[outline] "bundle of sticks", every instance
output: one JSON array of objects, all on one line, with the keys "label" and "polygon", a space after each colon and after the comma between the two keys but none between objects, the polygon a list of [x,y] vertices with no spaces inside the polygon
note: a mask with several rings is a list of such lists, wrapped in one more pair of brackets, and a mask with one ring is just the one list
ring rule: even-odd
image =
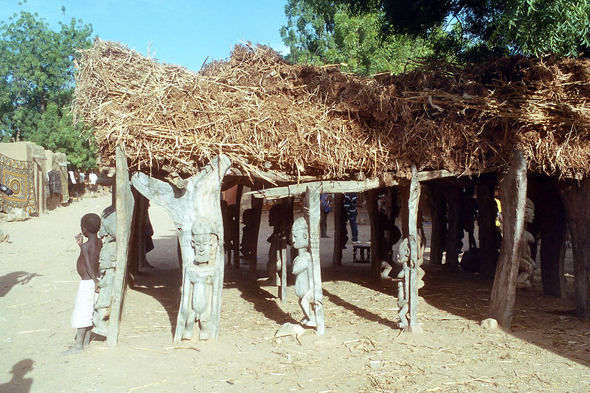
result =
[{"label": "bundle of sticks", "polygon": [[523,150],[532,171],[573,178],[585,177],[590,169],[588,85],[590,65],[589,61],[517,58],[496,59],[479,66],[424,65],[402,75],[380,75],[370,78],[363,78],[341,72],[337,66],[290,65],[270,48],[248,44],[236,46],[228,60],[210,63],[197,73],[178,66],[161,63],[118,44],[97,39],[92,48],[81,52],[73,110],[77,120],[94,127],[96,140],[106,162],[113,159],[115,146],[122,145],[132,167],[139,171],[176,172],[183,176],[193,174],[213,157],[223,153],[246,172],[259,171],[296,176],[310,175],[325,179],[345,179],[361,171],[368,176],[379,176],[386,172],[407,178],[411,162],[421,169],[444,169],[460,174],[475,174],[509,163],[516,148]]}]

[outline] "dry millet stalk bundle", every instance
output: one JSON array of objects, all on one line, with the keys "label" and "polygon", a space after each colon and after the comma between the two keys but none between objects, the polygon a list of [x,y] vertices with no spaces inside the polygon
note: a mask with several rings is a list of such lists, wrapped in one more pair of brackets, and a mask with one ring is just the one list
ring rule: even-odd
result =
[{"label": "dry millet stalk bundle", "polygon": [[115,146],[121,142],[133,168],[144,171],[176,171],[183,175],[190,175],[216,155],[223,153],[244,170],[260,169],[271,172],[341,179],[361,171],[372,177],[391,171],[404,178],[412,161],[421,169],[446,169],[457,173],[472,174],[507,165],[516,146],[525,152],[531,170],[568,177],[584,177],[589,172],[588,123],[588,62],[567,60],[562,62],[523,58],[499,59],[477,67],[424,67],[399,76],[380,76],[370,80],[344,74],[334,67],[317,67],[288,64],[269,48],[246,45],[236,46],[229,61],[210,63],[198,74],[177,66],[158,63],[116,43],[97,40],[92,49],[82,52],[74,108],[77,118],[95,127],[96,138],[105,159],[113,158]]}]

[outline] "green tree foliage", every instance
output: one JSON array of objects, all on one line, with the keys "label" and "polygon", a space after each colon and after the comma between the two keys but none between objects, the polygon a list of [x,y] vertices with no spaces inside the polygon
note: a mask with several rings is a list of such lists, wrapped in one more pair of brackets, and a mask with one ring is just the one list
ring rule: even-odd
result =
[{"label": "green tree foliage", "polygon": [[[537,56],[547,54],[562,56],[576,56],[582,52],[589,56],[590,38],[590,0],[421,0],[417,1],[397,0],[335,0],[334,4],[345,4],[357,15],[370,14],[381,11],[381,31],[390,34],[403,33],[428,38],[434,45],[439,54],[451,53],[460,59],[473,61],[484,60],[489,56],[495,54],[503,55],[520,54]],[[314,0],[304,0],[313,5]]]},{"label": "green tree foliage", "polygon": [[357,74],[368,75],[386,71],[397,73],[406,70],[410,59],[424,57],[430,53],[430,49],[421,38],[410,38],[404,35],[392,35],[385,37],[380,37],[380,17],[376,12],[356,16],[352,15],[345,6],[326,1],[317,1],[312,5],[304,0],[289,0],[286,7],[287,23],[281,30],[281,35],[285,44],[291,49],[287,59],[293,62],[301,62],[311,64],[341,64],[343,70]]},{"label": "green tree foliage", "polygon": [[37,15],[22,11],[7,20],[0,22],[0,139],[4,140],[15,139],[30,140],[50,150],[66,153],[74,166],[86,168],[95,165],[92,139],[79,127],[74,126],[69,111],[74,89],[74,77],[75,69],[73,61],[77,49],[90,47],[92,28],[73,18],[69,24],[61,23],[59,31],[53,31],[45,21]]}]

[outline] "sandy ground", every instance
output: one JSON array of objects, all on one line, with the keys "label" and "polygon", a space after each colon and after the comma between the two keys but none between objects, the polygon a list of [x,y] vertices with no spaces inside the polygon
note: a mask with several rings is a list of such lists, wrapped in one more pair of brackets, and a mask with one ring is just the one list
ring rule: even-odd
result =
[{"label": "sandy ground", "polygon": [[[492,282],[464,272],[449,273],[435,266],[426,266],[425,287],[420,290],[419,319],[425,332],[421,334],[402,333],[397,327],[396,285],[391,282],[371,283],[368,264],[353,263],[351,248],[345,250],[343,266],[334,268],[331,263],[332,239],[322,239],[323,282],[327,333],[321,337],[309,330],[297,341],[291,337],[275,339],[274,334],[284,322],[297,322],[302,316],[292,284],[289,288],[287,304],[276,298],[277,289],[264,284],[269,227],[261,228],[258,270],[261,280],[254,282],[247,279],[247,267],[226,269],[223,296],[220,339],[216,342],[184,341],[176,346],[172,341],[179,301],[180,271],[175,252],[175,231],[171,221],[156,205],[149,209],[155,232],[155,250],[147,255],[154,267],[138,277],[137,288],[127,291],[118,347],[109,347],[100,336],[94,336],[89,348],[80,354],[64,356],[60,353],[73,344],[75,332],[70,325],[70,315],[79,278],[74,268],[79,249],[74,241],[82,214],[89,212],[100,213],[110,202],[110,195],[87,198],[37,218],[17,223],[0,222],[3,230],[11,235],[11,242],[0,244],[0,392],[363,392],[590,392],[590,326],[577,320],[573,314],[572,277],[568,277],[568,298],[561,300],[543,295],[538,276],[533,289],[518,291],[512,331],[486,330],[479,323],[487,317]],[[369,227],[360,226],[361,240],[369,240]]]}]

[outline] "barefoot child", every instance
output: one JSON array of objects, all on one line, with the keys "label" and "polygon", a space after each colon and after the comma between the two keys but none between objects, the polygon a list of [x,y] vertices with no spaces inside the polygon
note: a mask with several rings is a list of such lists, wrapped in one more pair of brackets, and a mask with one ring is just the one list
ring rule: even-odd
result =
[{"label": "barefoot child", "polygon": [[[81,278],[71,319],[72,327],[77,328],[76,342],[71,348],[64,352],[64,354],[70,354],[80,352],[88,345],[92,326],[92,319],[94,308],[94,299],[96,286],[99,282],[98,271],[99,273],[99,257],[102,246],[102,242],[97,235],[101,225],[101,219],[97,214],[91,213],[83,216],[81,220],[81,233],[76,236],[76,242],[80,247],[80,254],[77,261],[77,271]],[[83,236],[88,239],[86,243],[83,243]]]}]

